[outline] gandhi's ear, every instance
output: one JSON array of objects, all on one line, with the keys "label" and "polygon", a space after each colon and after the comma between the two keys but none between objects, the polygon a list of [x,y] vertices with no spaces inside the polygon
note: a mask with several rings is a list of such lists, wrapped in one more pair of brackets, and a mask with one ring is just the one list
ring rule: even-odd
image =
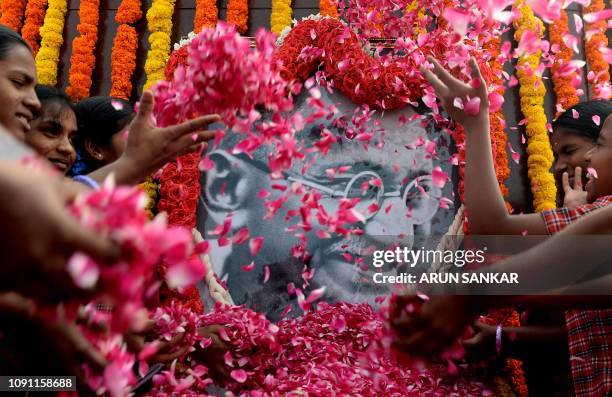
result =
[{"label": "gandhi's ear", "polygon": [[213,164],[212,168],[206,172],[204,185],[203,185],[205,201],[210,210],[223,212],[232,211],[241,207],[246,200],[253,199],[253,197],[249,197],[250,192],[248,188],[250,174],[255,171],[244,160],[231,154],[224,150],[216,150],[208,154],[208,156]]},{"label": "gandhi's ear", "polygon": [[411,210],[411,218],[415,225],[420,225],[430,221],[435,215],[439,207],[439,201],[442,195],[441,189],[434,184],[430,175],[424,175],[426,176],[421,176],[412,181],[408,187],[408,191],[406,195],[406,204]]}]

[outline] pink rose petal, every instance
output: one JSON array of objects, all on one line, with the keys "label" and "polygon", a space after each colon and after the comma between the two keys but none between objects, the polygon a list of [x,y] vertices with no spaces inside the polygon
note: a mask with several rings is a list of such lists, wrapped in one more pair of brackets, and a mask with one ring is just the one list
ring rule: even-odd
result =
[{"label": "pink rose petal", "polygon": [[467,103],[465,105],[465,113],[471,116],[475,116],[479,114],[480,112],[480,103],[481,101],[479,97],[472,97],[474,98],[469,98]]},{"label": "pink rose petal", "polygon": [[230,374],[233,380],[234,379],[237,383],[242,383],[246,382],[247,378],[247,372],[241,369],[235,369],[237,370],[232,370]]}]

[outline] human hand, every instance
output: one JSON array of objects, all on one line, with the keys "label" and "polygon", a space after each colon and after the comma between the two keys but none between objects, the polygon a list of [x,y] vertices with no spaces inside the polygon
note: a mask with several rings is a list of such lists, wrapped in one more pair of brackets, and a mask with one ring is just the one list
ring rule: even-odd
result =
[{"label": "human hand", "polygon": [[482,132],[489,132],[489,102],[486,83],[474,58],[470,58],[470,65],[472,76],[472,80],[471,84],[465,83],[451,75],[448,71],[443,68],[435,58],[429,56],[428,61],[433,64],[433,70],[429,70],[421,65],[420,71],[433,87],[442,105],[448,114],[457,122],[463,126],[467,133]]},{"label": "human hand", "polygon": [[221,121],[220,115],[208,115],[199,117],[180,124],[162,128],[155,127],[152,120],[152,113],[154,106],[154,97],[150,91],[145,91],[141,98],[137,115],[130,125],[125,151],[118,161],[122,169],[115,172],[119,183],[135,183],[154,173],[165,164],[178,156],[198,150],[206,150],[207,142],[215,137],[215,131],[205,130],[209,124]]},{"label": "human hand", "polygon": [[[421,304],[419,308],[408,313],[397,308],[392,311],[391,323],[396,333],[396,339],[393,344],[398,348],[420,356],[427,357],[440,353],[454,342],[465,330],[466,326],[472,322],[478,313],[478,308],[473,297],[465,295],[455,295],[453,296],[431,296]],[[396,305],[400,308],[404,305],[414,303],[417,297],[413,296],[398,297]]]},{"label": "human hand", "polygon": [[199,335],[210,338],[213,343],[205,348],[196,345],[196,351],[191,354],[196,361],[201,363],[209,368],[210,374],[213,379],[220,381],[230,378],[230,373],[225,361],[224,355],[231,347],[219,337],[222,326],[216,325],[210,325],[199,329]]},{"label": "human hand", "polygon": [[89,395],[95,395],[91,389],[82,368],[85,363],[89,369],[97,372],[102,373],[107,362],[103,355],[93,347],[74,322],[67,320],[61,310],[58,310],[57,315],[52,322],[48,317],[37,314],[33,317],[34,325],[45,338],[45,343],[49,343],[54,353],[52,356],[47,355],[36,359],[46,360],[49,368],[57,369],[59,373],[76,377],[78,394]]},{"label": "human hand", "polygon": [[571,208],[588,203],[587,202],[587,193],[583,186],[582,179],[582,167],[576,167],[574,171],[574,180],[573,186],[570,185],[568,172],[563,172],[562,177],[562,185],[564,193],[563,207]]},{"label": "human hand", "polygon": [[182,356],[188,353],[191,346],[184,343],[184,333],[180,333],[176,335],[170,340],[166,340],[156,339],[159,337],[155,332],[155,320],[148,320],[145,326],[142,330],[128,332],[123,335],[126,344],[130,350],[137,354],[141,352],[148,343],[156,343],[156,350],[154,354],[144,360],[151,364],[160,363],[169,363]]},{"label": "human hand", "polygon": [[468,339],[463,340],[462,344],[469,356],[478,359],[485,359],[496,355],[496,327],[477,321],[473,324],[474,335]]},{"label": "human hand", "polygon": [[0,261],[3,265],[0,270],[0,290],[14,290],[30,297],[38,298],[47,302],[76,294],[83,293],[74,284],[66,269],[67,260],[76,252],[82,252],[103,263],[115,262],[120,253],[119,247],[109,239],[98,235],[93,231],[84,227],[67,212],[66,206],[79,192],[78,188],[72,188],[61,178],[42,175],[19,164],[8,162],[0,162],[0,193],[5,199],[0,202],[0,214],[6,227],[0,228]]}]

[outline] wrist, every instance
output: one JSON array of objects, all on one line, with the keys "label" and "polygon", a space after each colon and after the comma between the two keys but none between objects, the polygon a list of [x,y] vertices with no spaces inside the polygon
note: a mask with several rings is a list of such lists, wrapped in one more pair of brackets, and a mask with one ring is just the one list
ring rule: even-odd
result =
[{"label": "wrist", "polygon": [[104,182],[100,178],[104,179],[112,173],[114,176],[116,184],[121,185],[135,185],[145,178],[138,172],[139,168],[136,161],[131,156],[124,154],[112,163],[100,169],[101,173],[95,177],[97,171],[89,175],[99,182]]},{"label": "wrist", "polygon": [[502,349],[503,327],[500,323],[496,328],[495,337],[495,350],[497,355],[500,356],[502,352]]}]

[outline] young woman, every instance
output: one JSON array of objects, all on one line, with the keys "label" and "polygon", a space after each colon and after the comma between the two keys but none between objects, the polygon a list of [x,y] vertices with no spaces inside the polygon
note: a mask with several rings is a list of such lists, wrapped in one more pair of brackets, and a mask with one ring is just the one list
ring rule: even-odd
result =
[{"label": "young woman", "polygon": [[132,107],[128,102],[121,99],[110,97],[97,96],[80,101],[75,107],[78,123],[78,138],[75,142],[79,160],[71,171],[72,175],[86,174],[115,161],[122,155],[125,150],[128,128],[134,117],[134,112]]},{"label": "young woman", "polygon": [[31,129],[25,134],[25,143],[52,163],[62,174],[66,174],[73,165],[76,159],[76,154],[74,143],[77,131],[77,121],[71,100],[61,91],[52,87],[38,85],[35,90],[41,105],[40,115],[31,122]]},{"label": "young woman", "polygon": [[[541,235],[554,234],[588,213],[612,204],[612,174],[610,170],[612,162],[612,117],[604,114],[600,121],[605,121],[595,144],[592,148],[584,147],[585,155],[577,158],[579,165],[593,168],[597,175],[590,173],[588,177],[586,204],[571,208],[561,208],[536,214],[508,215],[496,178],[491,151],[488,95],[485,83],[475,61],[471,61],[472,77],[479,82],[478,87],[473,87],[454,78],[432,58],[433,71],[421,70],[434,88],[444,107],[454,120],[464,127],[466,134],[466,155],[465,200],[470,219],[470,229],[473,234],[517,235],[522,234]],[[612,337],[600,324],[612,322],[612,310],[576,311],[566,313],[565,322],[568,334],[569,353],[579,359],[571,362],[575,393],[579,395],[602,395],[612,391]],[[452,105],[456,97],[464,99],[469,96],[480,98],[480,112],[475,115],[470,115]],[[574,170],[563,166],[557,157],[557,174],[561,173],[564,187],[568,188],[570,171],[575,180],[581,181],[582,173],[574,162]],[[562,142],[572,134],[558,128],[555,149],[557,153],[567,155],[571,150],[563,151]]]},{"label": "young woman", "polygon": [[35,92],[35,87],[37,83],[37,76],[35,62],[28,44],[16,33],[4,25],[0,25],[0,123],[13,135],[19,140],[23,140],[25,135],[31,128],[30,124],[40,110],[40,103]]}]

